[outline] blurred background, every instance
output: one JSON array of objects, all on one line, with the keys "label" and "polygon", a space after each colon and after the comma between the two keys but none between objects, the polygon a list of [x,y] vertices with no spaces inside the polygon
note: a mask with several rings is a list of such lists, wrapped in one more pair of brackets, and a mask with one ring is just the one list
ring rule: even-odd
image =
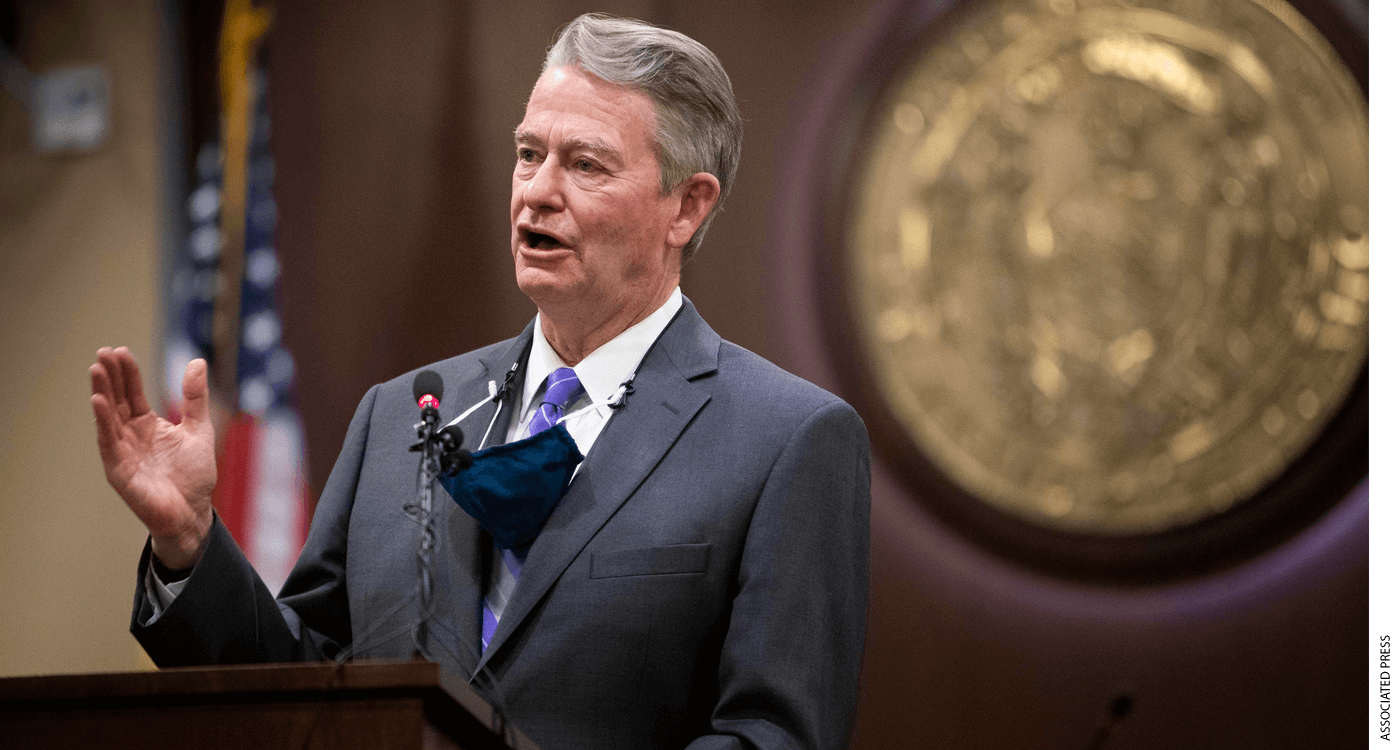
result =
[{"label": "blurred background", "polygon": [[[605,11],[674,27],[708,45],[725,64],[746,121],[739,181],[695,261],[685,268],[682,289],[719,334],[861,405],[867,402],[822,309],[842,304],[822,278],[843,272],[822,246],[827,159],[858,141],[848,107],[875,98],[883,81],[861,77],[880,42],[976,3],[824,0],[605,2],[276,2],[266,33],[248,51],[246,206],[238,213],[244,245],[238,371],[227,376],[232,418],[221,477],[239,477],[241,498],[221,497],[268,580],[278,581],[296,548],[307,504],[326,479],[357,401],[368,387],[415,367],[517,334],[535,312],[514,284],[507,240],[512,137],[551,37],[582,12]],[[87,369],[100,345],[128,345],[141,363],[151,399],[166,402],[167,373],[209,347],[219,299],[217,220],[225,214],[220,51],[233,55],[223,3],[164,0],[9,0],[0,4],[5,89],[0,97],[0,564],[0,676],[152,668],[126,630],[144,530],[105,483],[92,435]],[[874,435],[871,607],[854,747],[1359,747],[1367,716],[1367,492],[1364,457],[1333,463],[1309,484],[1308,509],[1241,555],[1129,577],[1069,575],[986,543],[937,510],[915,473],[903,470],[884,421],[866,416]],[[1365,71],[1367,4],[1337,0],[1298,5],[1329,38],[1349,41],[1337,54]],[[1365,415],[1365,372],[1349,407]],[[291,502],[269,507],[276,479]]]}]

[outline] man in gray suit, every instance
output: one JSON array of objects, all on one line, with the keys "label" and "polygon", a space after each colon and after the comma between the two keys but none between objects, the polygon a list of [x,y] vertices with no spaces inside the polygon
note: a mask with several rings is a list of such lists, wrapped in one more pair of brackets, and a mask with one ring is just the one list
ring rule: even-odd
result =
[{"label": "man in gray suit", "polygon": [[[621,19],[586,15],[569,24],[552,48],[519,128],[511,207],[516,281],[540,312],[518,338],[432,365],[448,383],[442,410],[449,417],[499,391],[502,397],[459,422],[470,446],[514,444],[560,420],[585,458],[531,545],[504,550],[438,487],[439,536],[427,654],[467,680],[489,672],[506,716],[543,747],[843,747],[851,727],[865,623],[869,534],[869,451],[862,422],[845,402],[720,339],[679,292],[680,267],[692,255],[737,169],[741,124],[727,77],[709,49],[680,34]],[[99,446],[110,482],[152,532],[141,563],[131,630],[161,666],[411,654],[418,619],[414,596],[420,525],[402,511],[414,492],[418,458],[407,450],[418,415],[409,374],[370,389],[356,412],[296,567],[275,601],[210,508],[216,474],[203,361],[192,361],[184,377],[184,420],[175,426],[151,413],[131,354],[103,348],[92,373]]]}]

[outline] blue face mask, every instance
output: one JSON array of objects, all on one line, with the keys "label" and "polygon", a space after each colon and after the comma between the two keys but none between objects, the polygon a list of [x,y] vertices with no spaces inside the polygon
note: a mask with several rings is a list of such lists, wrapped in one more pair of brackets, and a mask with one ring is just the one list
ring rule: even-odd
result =
[{"label": "blue face mask", "polygon": [[469,466],[453,476],[439,475],[439,481],[458,505],[488,531],[498,547],[515,551],[528,549],[567,490],[576,468],[584,457],[562,423],[528,438],[474,452]]}]

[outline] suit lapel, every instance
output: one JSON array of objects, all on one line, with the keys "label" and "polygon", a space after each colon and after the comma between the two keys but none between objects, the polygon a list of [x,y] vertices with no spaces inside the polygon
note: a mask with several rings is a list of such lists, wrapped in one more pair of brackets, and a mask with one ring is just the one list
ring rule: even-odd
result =
[{"label": "suit lapel", "polygon": [[[444,421],[451,420],[489,395],[488,382],[493,380],[500,388],[517,362],[521,362],[531,340],[532,325],[506,347],[479,360],[481,370],[463,376],[461,382],[448,384],[452,389],[450,406],[445,402],[442,411]],[[465,446],[475,451],[485,435],[485,446],[497,445],[503,442],[520,388],[521,372],[516,372],[509,391],[503,401],[497,418],[497,404],[488,402],[456,424],[463,430]]]},{"label": "suit lapel", "polygon": [[[439,552],[437,580],[439,602],[464,602],[466,606],[438,607],[430,625],[431,639],[447,647],[465,679],[476,667],[462,662],[475,658],[480,649],[482,585],[488,571],[492,541],[476,521],[459,507],[440,484],[434,483],[434,502],[440,511],[448,548]],[[494,380],[500,387],[515,363],[521,361],[533,330],[528,326],[522,335],[508,345],[476,361],[469,361],[457,372],[444,372],[447,386],[441,411],[445,421],[449,421],[488,396],[488,382]],[[503,442],[507,426],[514,413],[514,398],[519,389],[518,385],[504,398],[498,418],[496,404],[488,402],[456,424],[463,430],[464,445],[474,450],[485,436],[487,446]],[[436,644],[430,644],[430,653],[436,653]]]},{"label": "suit lapel", "polygon": [[624,407],[612,415],[556,510],[547,521],[532,549],[502,620],[481,662],[491,659],[585,546],[649,475],[710,397],[705,389],[691,381],[716,369],[720,337],[699,318],[689,300],[685,300],[681,310],[644,358],[634,381],[634,392]]}]

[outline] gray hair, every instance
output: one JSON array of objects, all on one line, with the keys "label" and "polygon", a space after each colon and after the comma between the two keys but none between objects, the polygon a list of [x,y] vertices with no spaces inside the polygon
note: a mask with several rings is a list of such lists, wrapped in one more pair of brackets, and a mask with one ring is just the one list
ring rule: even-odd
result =
[{"label": "gray hair", "polygon": [[695,173],[708,172],[717,178],[721,191],[714,207],[682,251],[682,263],[687,262],[696,252],[711,221],[731,189],[736,175],[742,142],[742,123],[729,79],[715,55],[700,43],[680,33],[635,20],[596,13],[580,16],[564,27],[547,53],[543,70],[575,65],[603,80],[648,94],[656,111],[657,127],[652,135],[661,172],[661,191],[667,194]]}]

